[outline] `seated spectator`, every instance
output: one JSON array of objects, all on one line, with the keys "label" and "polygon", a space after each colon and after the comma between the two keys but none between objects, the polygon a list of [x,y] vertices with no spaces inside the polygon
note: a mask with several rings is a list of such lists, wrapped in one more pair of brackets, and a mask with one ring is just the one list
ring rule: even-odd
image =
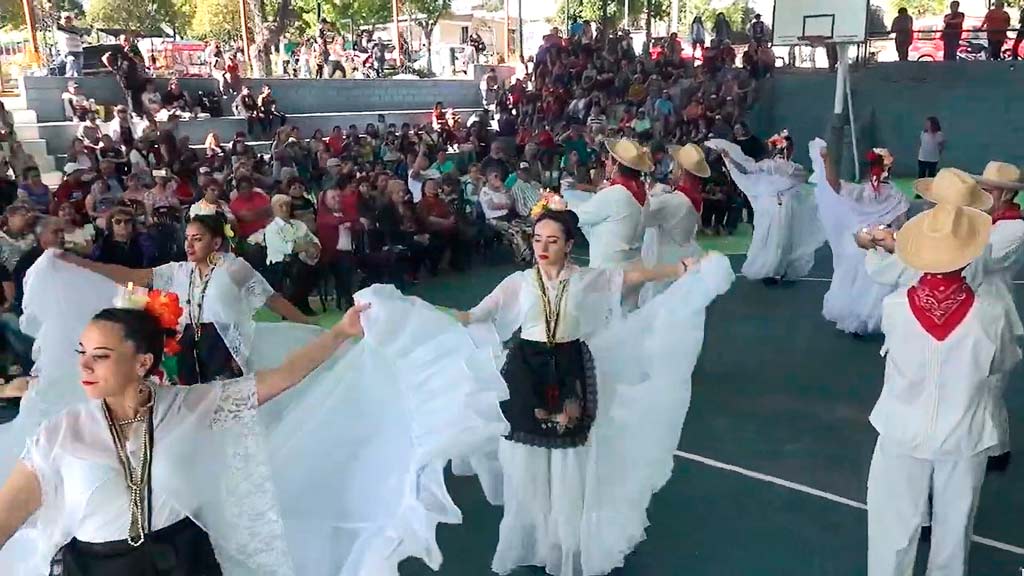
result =
[{"label": "seated spectator", "polygon": [[188,93],[181,88],[179,82],[176,78],[171,78],[168,83],[168,88],[162,95],[161,99],[163,107],[172,111],[183,114],[196,114],[198,111],[192,102],[192,100]]},{"label": "seated spectator", "polygon": [[121,195],[113,191],[107,181],[102,178],[98,178],[93,181],[88,195],[85,200],[86,211],[90,220],[95,224],[97,228],[102,229],[106,227],[106,219],[109,214],[118,203]]},{"label": "seated spectator", "polygon": [[14,300],[12,308],[13,312],[19,316],[22,312],[22,305],[24,294],[24,279],[27,272],[43,253],[49,249],[64,249],[65,243],[63,224],[61,220],[51,217],[42,217],[35,225],[35,244],[21,256],[12,272],[15,291]]},{"label": "seated spectator", "polygon": [[155,251],[147,234],[136,229],[136,223],[133,211],[129,208],[121,206],[112,209],[106,221],[104,232],[94,247],[92,253],[92,259],[98,262],[119,265],[134,269],[149,268],[155,264]]},{"label": "seated spectator", "polygon": [[90,254],[94,243],[95,231],[93,225],[85,220],[81,215],[76,212],[70,203],[62,203],[57,209],[57,216],[60,224],[63,249],[85,256]]},{"label": "seated spectator", "polygon": [[67,83],[67,89],[62,95],[62,99],[66,119],[74,121],[85,121],[87,113],[96,111],[96,105],[95,100],[87,98],[80,90],[80,84],[76,81],[72,80]]},{"label": "seated spectator", "polygon": [[0,233],[0,267],[4,268],[8,273],[12,272],[19,259],[34,245],[35,239],[32,234],[33,221],[34,217],[28,204],[16,203],[7,207],[5,211],[5,223]]},{"label": "seated spectator", "polygon": [[264,85],[258,100],[259,117],[264,132],[270,132],[273,127],[273,123],[274,119],[278,119],[282,127],[286,124],[287,117],[277,109],[277,102],[273,95],[269,85]]},{"label": "seated spectator", "polygon": [[64,168],[64,178],[53,194],[54,202],[50,210],[55,216],[58,206],[64,204],[69,204],[79,217],[84,219],[88,216],[85,207],[85,199],[95,175],[88,167],[79,165],[75,162],[68,162]]},{"label": "seated spectator", "polygon": [[435,179],[430,179],[423,184],[423,197],[416,207],[417,214],[421,230],[425,231],[429,237],[427,248],[427,261],[428,269],[432,275],[437,275],[442,260],[446,252],[451,255],[452,268],[457,270],[462,268],[462,247],[459,241],[459,231],[456,219],[448,204],[440,197],[439,180]]},{"label": "seated spectator", "polygon": [[479,198],[486,221],[499,229],[507,229],[507,224],[513,217],[512,211],[513,204],[511,196],[505,189],[504,180],[499,170],[493,169],[487,172],[484,188],[480,190]]},{"label": "seated spectator", "polygon": [[303,222],[292,217],[290,196],[279,194],[270,199],[274,217],[262,232],[262,240],[266,247],[268,271],[268,282],[307,316],[315,315],[309,304],[309,297],[316,277],[315,268],[320,258],[321,248],[320,242]]},{"label": "seated spectator", "polygon": [[437,152],[436,160],[430,167],[429,169],[437,172],[442,176],[446,174],[454,172],[457,174],[455,163],[447,157],[447,150],[442,149]]},{"label": "seated spectator", "polygon": [[203,195],[201,199],[190,206],[188,214],[190,219],[199,215],[212,215],[218,212],[222,213],[228,223],[234,226],[237,222],[233,213],[228,204],[223,198],[223,187],[218,181],[210,179],[201,187]]},{"label": "seated spectator", "polygon": [[84,121],[80,124],[76,133],[76,138],[92,146],[99,146],[101,137],[103,132],[95,112],[89,111],[85,115]]},{"label": "seated spectator", "polygon": [[181,205],[180,201],[176,192],[178,185],[178,179],[168,171],[164,169],[158,169],[152,171],[155,184],[146,196],[146,201],[147,211],[151,218],[156,210],[164,208],[169,208],[180,209]]},{"label": "seated spectator", "polygon": [[521,162],[516,173],[515,181],[510,190],[513,201],[513,208],[517,216],[521,218],[529,218],[532,208],[540,200],[540,192],[541,186],[534,176],[531,166],[528,162]]},{"label": "seated spectator", "polygon": [[334,282],[336,305],[340,311],[353,305],[352,294],[357,261],[356,256],[357,243],[361,240],[362,228],[359,218],[359,195],[347,180],[342,179],[338,184],[344,187],[344,191],[338,187],[332,187],[321,194],[317,216],[317,235],[322,245],[321,267]]},{"label": "seated spectator", "polygon": [[140,98],[142,103],[144,112],[154,116],[158,116],[160,112],[164,110],[162,97],[157,90],[155,81],[151,79],[147,79],[145,83],[145,88]]},{"label": "seated spectator", "polygon": [[255,133],[255,126],[261,121],[260,108],[256,98],[252,95],[251,90],[248,86],[242,86],[241,91],[232,104],[232,111],[234,116],[245,118],[247,125],[247,133],[251,135]]},{"label": "seated spectator", "polygon": [[41,170],[37,167],[30,167],[23,172],[23,180],[18,189],[18,199],[27,203],[35,211],[41,213],[48,213],[53,200],[53,196],[51,190],[41,179]]},{"label": "seated spectator", "polygon": [[389,184],[388,192],[389,202],[382,206],[375,217],[381,245],[377,248],[390,257],[393,269],[392,282],[401,287],[406,281],[417,282],[421,268],[426,260],[430,238],[429,233],[423,230],[405,183],[400,180],[392,180]]},{"label": "seated spectator", "polygon": [[237,234],[243,241],[239,242],[238,251],[255,268],[260,269],[264,268],[264,262],[258,250],[253,250],[246,240],[263,228],[271,221],[272,213],[269,197],[262,190],[255,188],[252,178],[248,176],[241,176],[235,182],[235,196],[228,204],[237,221]]},{"label": "seated spectator", "polygon": [[643,108],[637,109],[637,116],[633,121],[631,125],[631,129],[635,138],[642,143],[649,142],[653,136],[653,124],[647,115],[647,111]]}]

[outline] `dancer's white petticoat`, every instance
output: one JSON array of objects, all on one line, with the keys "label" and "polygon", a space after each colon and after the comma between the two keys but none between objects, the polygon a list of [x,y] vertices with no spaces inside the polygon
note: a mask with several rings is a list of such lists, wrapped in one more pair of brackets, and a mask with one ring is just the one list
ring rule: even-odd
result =
[{"label": "dancer's white petticoat", "polygon": [[844,332],[859,334],[875,333],[881,329],[882,300],[896,288],[894,284],[878,284],[869,277],[865,265],[865,252],[855,244],[855,234],[863,228],[881,225],[900,226],[909,206],[907,199],[889,183],[883,183],[877,192],[868,185],[843,182],[839,193],[832,189],[825,177],[825,169],[821,151],[826,145],[822,139],[816,139],[808,146],[816,179],[815,194],[819,215],[833,254],[833,275],[830,287],[824,298],[822,315]]},{"label": "dancer's white petticoat", "polygon": [[[400,560],[415,555],[437,570],[442,558],[434,535],[437,522],[458,523],[462,517],[445,488],[444,467],[450,459],[478,454],[508,429],[497,404],[508,395],[489,348],[480,348],[454,319],[422,301],[401,296],[393,287],[375,286],[357,293],[355,300],[373,305],[363,316],[366,338],[344,348],[296,388],[257,410],[250,378],[190,387],[157,387],[157,414],[163,405],[169,417],[157,426],[154,452],[173,473],[155,475],[164,500],[208,531],[226,576],[397,576]],[[93,414],[97,405],[81,392],[75,351],[79,334],[96,310],[109,306],[117,290],[108,280],[60,261],[47,252],[28,274],[25,303],[27,317],[38,340],[38,379],[15,421],[0,428],[0,472],[7,475],[27,438],[32,438],[24,457],[30,464],[51,453],[61,462],[61,447],[76,437],[52,434],[70,417]],[[48,473],[43,506],[0,552],[0,570],[6,576],[46,576],[55,550],[81,529],[81,512],[99,504],[88,484],[102,482],[102,474],[78,479]],[[258,324],[252,354],[257,369],[278,364],[286,354],[317,336],[319,329],[285,324]],[[46,428],[37,435],[38,422],[46,420]]]},{"label": "dancer's white petticoat", "polygon": [[734,182],[749,199],[754,210],[754,226],[753,235],[741,273],[749,279],[780,278],[796,279],[805,276],[813,266],[815,251],[826,242],[825,234],[818,216],[813,190],[806,184],[807,172],[799,164],[779,158],[755,161],[744,154],[737,144],[719,139],[708,140],[707,147],[728,152],[730,159],[725,164]]}]

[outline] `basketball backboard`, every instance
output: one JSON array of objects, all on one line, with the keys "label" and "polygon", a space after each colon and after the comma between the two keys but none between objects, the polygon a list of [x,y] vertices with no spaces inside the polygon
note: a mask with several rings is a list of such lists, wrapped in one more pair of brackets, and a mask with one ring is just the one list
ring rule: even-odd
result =
[{"label": "basketball backboard", "polygon": [[780,46],[807,44],[804,37],[822,37],[837,43],[856,43],[864,41],[866,35],[869,5],[869,0],[776,0],[773,21],[773,45]]}]

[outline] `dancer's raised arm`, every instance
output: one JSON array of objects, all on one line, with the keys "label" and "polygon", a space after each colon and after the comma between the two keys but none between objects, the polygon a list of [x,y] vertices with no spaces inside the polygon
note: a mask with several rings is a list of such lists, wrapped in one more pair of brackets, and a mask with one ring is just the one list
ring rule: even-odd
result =
[{"label": "dancer's raised arm", "polygon": [[361,313],[369,308],[369,304],[360,304],[350,308],[339,323],[310,343],[293,353],[277,368],[256,373],[257,400],[260,405],[264,404],[296,385],[308,375],[329,359],[339,347],[349,339],[362,336]]},{"label": "dancer's raised arm", "polygon": [[140,269],[133,269],[118,265],[101,263],[86,259],[69,252],[60,252],[57,256],[60,260],[80,267],[105,277],[118,284],[125,285],[132,283],[139,286],[149,286],[153,279],[153,272],[152,268]]},{"label": "dancer's raised arm", "polygon": [[38,478],[34,472],[22,462],[18,462],[4,485],[0,489],[0,550],[7,542],[41,505],[41,487]]},{"label": "dancer's raised arm", "polygon": [[623,284],[628,287],[634,287],[651,282],[657,282],[675,280],[682,277],[687,273],[698,268],[700,263],[700,259],[689,258],[679,263],[649,267],[639,266],[627,269],[623,272]]}]

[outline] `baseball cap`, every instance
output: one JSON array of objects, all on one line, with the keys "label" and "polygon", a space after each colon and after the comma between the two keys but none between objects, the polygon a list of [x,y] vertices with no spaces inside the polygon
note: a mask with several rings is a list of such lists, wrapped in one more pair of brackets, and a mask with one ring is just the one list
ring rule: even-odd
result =
[{"label": "baseball cap", "polygon": [[64,167],[64,174],[69,175],[77,171],[81,171],[87,169],[76,162],[67,162]]},{"label": "baseball cap", "polygon": [[326,165],[329,167],[333,167],[340,166],[343,164],[339,158],[333,157],[329,159],[328,160]]},{"label": "baseball cap", "polygon": [[530,164],[524,161],[519,163],[518,168],[521,169],[525,170],[530,169]]}]

